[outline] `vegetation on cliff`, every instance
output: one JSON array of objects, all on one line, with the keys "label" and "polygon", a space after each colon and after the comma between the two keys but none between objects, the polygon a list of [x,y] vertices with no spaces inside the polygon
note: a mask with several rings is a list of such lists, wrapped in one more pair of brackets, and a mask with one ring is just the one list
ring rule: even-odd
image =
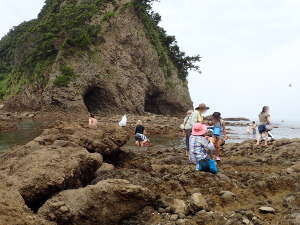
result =
[{"label": "vegetation on cliff", "polygon": [[[60,65],[61,74],[54,80],[54,85],[59,86],[67,86],[69,82],[76,78],[72,70],[65,62],[67,57],[84,51],[89,51],[91,47],[104,41],[101,37],[101,24],[109,21],[111,17],[116,16],[116,12],[105,10],[108,3],[116,5],[119,0],[83,0],[85,1],[46,0],[45,6],[36,19],[24,23],[12,29],[0,42],[0,98],[10,95],[15,95],[25,87],[30,87],[34,90],[38,90],[44,88],[48,83],[52,65],[56,62]],[[180,51],[174,36],[168,36],[163,28],[159,27],[160,16],[152,10],[151,4],[154,0],[133,0],[122,7],[134,7],[135,11],[144,24],[146,34],[155,48],[159,56],[161,66],[166,76],[168,76],[174,68],[177,68],[179,78],[185,81],[190,69],[199,70],[197,63],[200,59],[200,56],[190,57],[185,55],[185,53]],[[93,24],[92,19],[101,14],[101,23]]]},{"label": "vegetation on cliff", "polygon": [[[186,56],[185,52],[181,51],[176,40],[175,36],[167,35],[166,31],[158,25],[161,20],[161,16],[157,13],[153,11],[151,3],[159,0],[135,0],[135,7],[137,14],[143,22],[148,35],[158,54],[160,58],[160,63],[166,73],[169,74],[172,69],[172,66],[175,65],[178,71],[178,75],[180,79],[185,81],[188,75],[189,70],[194,70],[200,73],[200,68],[197,64],[200,60],[200,56]],[[169,57],[171,59],[170,63]]]}]

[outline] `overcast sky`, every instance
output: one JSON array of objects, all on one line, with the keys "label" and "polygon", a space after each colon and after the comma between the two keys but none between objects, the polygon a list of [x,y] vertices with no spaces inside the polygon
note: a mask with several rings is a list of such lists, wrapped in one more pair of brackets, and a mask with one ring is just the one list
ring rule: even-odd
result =
[{"label": "overcast sky", "polygon": [[[263,105],[270,105],[272,110],[272,117],[278,120],[299,120],[300,110],[300,93],[298,89],[300,82],[300,65],[300,0],[294,0],[184,0],[162,0],[154,7],[160,12],[163,20],[161,24],[169,34],[175,35],[182,49],[191,55],[200,54],[203,58],[201,63],[202,75],[191,73],[189,79],[190,92],[195,105],[202,102],[206,103],[215,111],[220,111],[225,116],[246,116],[255,119]],[[44,0],[0,0],[0,38],[12,27],[24,21],[35,18],[44,4]],[[288,87],[291,82],[293,87]]]}]

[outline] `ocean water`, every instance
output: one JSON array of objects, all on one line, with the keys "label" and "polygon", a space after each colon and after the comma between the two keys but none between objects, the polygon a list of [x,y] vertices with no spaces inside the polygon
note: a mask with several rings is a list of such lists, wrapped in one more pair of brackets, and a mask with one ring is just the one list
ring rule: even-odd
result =
[{"label": "ocean water", "polygon": [[[0,133],[0,154],[7,151],[15,145],[21,145],[25,144],[41,134],[42,130],[41,127],[41,123],[34,121],[29,120],[20,123],[17,130],[5,132]],[[286,138],[300,138],[300,122],[277,122],[273,124],[279,128],[274,128],[271,132],[275,139]],[[231,126],[227,126],[230,130],[229,138],[228,143],[233,142],[237,143],[254,138],[253,136],[248,134],[246,126],[239,127]],[[158,145],[171,147],[178,148],[184,148],[184,138],[171,138],[159,136],[151,136],[150,139],[154,145]],[[133,136],[127,145],[134,146],[134,140]]]},{"label": "ocean water", "polygon": [[0,154],[7,151],[12,147],[16,145],[21,145],[25,144],[41,134],[42,130],[41,129],[41,123],[32,120],[29,120],[19,123],[16,130],[4,132],[0,132]]},{"label": "ocean water", "polygon": [[[274,124],[273,125],[277,128],[274,128],[271,132],[275,140],[276,139],[287,138],[291,139],[296,138],[300,138],[300,122],[290,122],[282,121],[280,122],[274,122]],[[253,139],[253,136],[248,134],[247,132],[247,128],[246,126],[240,127],[228,126],[229,129],[231,134],[229,134],[230,139],[229,142],[241,142],[246,140]]]}]

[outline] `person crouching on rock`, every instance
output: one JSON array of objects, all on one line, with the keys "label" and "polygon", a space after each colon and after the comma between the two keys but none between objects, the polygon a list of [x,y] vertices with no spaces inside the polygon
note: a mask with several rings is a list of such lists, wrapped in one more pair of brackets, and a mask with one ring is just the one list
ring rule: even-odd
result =
[{"label": "person crouching on rock", "polygon": [[149,140],[145,135],[145,129],[143,125],[142,124],[141,120],[138,120],[135,130],[135,135],[136,145],[140,147],[148,147],[150,145],[150,141]]},{"label": "person crouching on rock", "polygon": [[193,127],[192,132],[192,134],[190,138],[190,156],[190,162],[194,164],[197,164],[197,170],[202,171],[217,173],[217,170],[215,162],[212,158],[215,148],[211,138],[207,136],[204,136],[207,134],[208,130],[206,125],[200,123],[196,123]]},{"label": "person crouching on rock", "polygon": [[217,112],[214,112],[212,116],[213,134],[213,141],[216,151],[216,152],[215,156],[217,161],[220,161],[220,154],[223,143],[228,139],[226,130],[225,123],[221,118],[221,113]]},{"label": "person crouching on rock", "polygon": [[90,114],[89,121],[89,127],[92,128],[97,128],[98,121],[97,120],[93,114]]}]

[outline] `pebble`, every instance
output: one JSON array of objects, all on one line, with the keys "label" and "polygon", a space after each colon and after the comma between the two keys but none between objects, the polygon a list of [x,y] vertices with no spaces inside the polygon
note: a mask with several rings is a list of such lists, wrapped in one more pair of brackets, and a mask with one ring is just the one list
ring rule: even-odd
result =
[{"label": "pebble", "polygon": [[201,193],[194,193],[191,197],[190,201],[192,208],[193,208],[197,211],[198,209],[198,211],[204,209],[206,209],[208,207],[207,203],[205,199]]},{"label": "pebble", "polygon": [[170,218],[171,221],[176,221],[178,219],[178,215],[177,214],[173,214]]},{"label": "pebble", "polygon": [[61,206],[63,207],[60,207],[59,211],[63,213],[65,213],[69,211],[69,209],[65,206]]},{"label": "pebble", "polygon": [[259,210],[260,212],[265,213],[275,213],[275,209],[271,207],[262,206],[264,207],[260,207]]},{"label": "pebble", "polygon": [[165,213],[166,210],[163,208],[159,208],[158,211],[160,213]]},{"label": "pebble", "polygon": [[180,219],[184,219],[186,217],[185,214],[181,213],[178,214],[178,215]]},{"label": "pebble", "polygon": [[177,220],[176,224],[179,225],[186,224],[186,221],[188,221],[184,219],[181,219]]},{"label": "pebble", "polygon": [[250,224],[250,220],[246,218],[243,218],[243,224],[249,225]]},{"label": "pebble", "polygon": [[225,201],[230,201],[235,200],[236,196],[235,194],[229,191],[221,191],[220,194],[221,199],[223,199]]}]

